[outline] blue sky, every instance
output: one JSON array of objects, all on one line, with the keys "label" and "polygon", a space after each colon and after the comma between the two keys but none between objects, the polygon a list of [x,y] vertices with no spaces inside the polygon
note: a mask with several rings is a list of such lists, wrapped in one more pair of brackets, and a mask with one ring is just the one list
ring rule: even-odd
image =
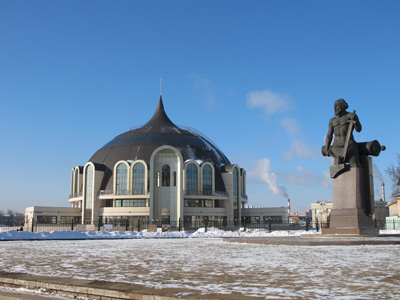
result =
[{"label": "blue sky", "polygon": [[133,126],[146,123],[155,111],[160,91],[159,81],[162,76],[162,94],[166,111],[174,123],[196,128],[213,140],[232,162],[247,170],[249,205],[286,206],[288,196],[295,211],[309,209],[312,202],[332,199],[332,184],[327,175],[332,160],[320,155],[336,98],[344,98],[349,104],[349,110],[356,110],[363,127],[362,132],[354,135],[359,142],[377,139],[388,148],[374,159],[376,180],[376,199],[381,198],[381,182],[386,183],[388,199],[391,183],[384,170],[396,161],[396,153],[400,153],[397,121],[400,108],[400,1],[0,1],[0,100],[1,106],[0,131],[1,137],[0,210],[13,209],[22,212],[29,206],[68,206],[71,169],[77,165],[84,165],[96,151],[113,138]]}]

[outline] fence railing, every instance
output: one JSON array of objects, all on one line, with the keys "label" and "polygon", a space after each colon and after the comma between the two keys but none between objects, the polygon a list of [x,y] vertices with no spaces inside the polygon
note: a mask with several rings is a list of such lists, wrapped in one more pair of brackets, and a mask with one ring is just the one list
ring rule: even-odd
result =
[{"label": "fence railing", "polygon": [[[95,231],[104,231],[108,225],[112,225],[112,231],[141,231],[149,228],[149,225],[153,225],[164,230],[173,231],[185,231],[191,233],[196,231],[201,228],[208,230],[211,228],[216,228],[227,231],[246,230],[263,230],[271,232],[281,230],[285,231],[302,230],[308,231],[313,230],[318,231],[322,228],[329,228],[329,223],[312,223],[311,220],[303,223],[274,222],[269,220],[265,222],[254,223],[234,222],[222,220],[205,222],[199,219],[195,222],[191,220],[187,221],[183,220],[166,222],[160,221],[150,221],[144,218],[138,218],[130,219],[122,219],[110,221],[106,223],[99,221],[92,224],[91,228]],[[24,224],[26,226],[1,226],[0,231],[4,231],[13,230],[34,232],[51,231],[62,231],[66,230],[77,231],[80,224],[74,223],[68,223],[46,224],[34,222]],[[373,221],[373,227],[382,230],[400,230],[400,220],[389,220],[384,219]]]}]

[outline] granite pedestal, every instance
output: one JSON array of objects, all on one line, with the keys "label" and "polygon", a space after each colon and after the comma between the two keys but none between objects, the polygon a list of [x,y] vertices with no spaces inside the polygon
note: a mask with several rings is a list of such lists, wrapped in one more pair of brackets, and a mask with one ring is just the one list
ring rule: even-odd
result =
[{"label": "granite pedestal", "polygon": [[322,234],[358,234],[363,235],[378,234],[379,230],[373,227],[372,215],[374,206],[373,201],[374,196],[373,192],[372,161],[370,157],[364,157],[359,159],[361,164],[359,167],[352,167],[350,170],[343,173],[333,180],[333,206],[330,217],[330,228],[325,228],[321,230]]}]

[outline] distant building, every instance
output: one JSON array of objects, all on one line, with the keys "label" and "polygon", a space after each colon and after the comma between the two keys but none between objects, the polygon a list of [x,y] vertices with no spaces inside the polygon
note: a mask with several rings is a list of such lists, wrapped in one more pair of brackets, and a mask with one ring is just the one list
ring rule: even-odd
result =
[{"label": "distant building", "polygon": [[330,216],[333,204],[332,202],[321,200],[316,203],[312,203],[311,205],[312,221],[312,225],[314,228],[318,225],[321,229],[321,226],[330,222]]},{"label": "distant building", "polygon": [[9,211],[6,213],[5,213],[1,211],[0,214],[0,227],[6,226],[9,227],[16,226],[20,226],[24,224],[24,214],[16,212],[10,211]]},{"label": "distant building", "polygon": [[256,208],[251,207],[241,208],[242,224],[265,224],[269,222],[276,224],[283,223],[288,223],[288,211],[286,207],[270,207],[266,208],[262,207]]},{"label": "distant building", "polygon": [[400,196],[398,197],[396,197],[396,199],[388,204],[387,206],[389,210],[389,216],[400,216]]},{"label": "distant building", "polygon": [[[395,200],[389,203],[387,206],[389,210],[389,217],[386,217],[386,229],[391,230],[399,230],[400,228],[400,194],[398,194],[395,198]],[[400,178],[397,183],[398,186],[400,186]]]},{"label": "distant building", "polygon": [[312,217],[312,213],[311,210],[307,210],[303,212],[291,212],[289,215],[289,222],[294,224],[305,225],[308,219],[311,224]]},{"label": "distant building", "polygon": [[399,230],[400,228],[400,195],[396,197],[395,201],[389,203],[388,206],[389,211],[389,215],[386,219],[386,229],[391,230]]}]

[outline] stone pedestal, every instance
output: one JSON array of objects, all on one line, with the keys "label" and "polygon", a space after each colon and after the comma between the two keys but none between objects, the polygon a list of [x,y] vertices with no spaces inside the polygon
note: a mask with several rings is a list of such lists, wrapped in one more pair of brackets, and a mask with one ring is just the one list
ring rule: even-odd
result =
[{"label": "stone pedestal", "polygon": [[369,156],[362,160],[362,167],[354,167],[343,173],[333,180],[333,206],[330,217],[330,228],[322,229],[322,234],[378,234],[380,230],[373,228],[372,218],[373,208],[371,208],[371,201],[373,204],[373,186],[371,186],[370,174],[372,177],[372,164]]}]

